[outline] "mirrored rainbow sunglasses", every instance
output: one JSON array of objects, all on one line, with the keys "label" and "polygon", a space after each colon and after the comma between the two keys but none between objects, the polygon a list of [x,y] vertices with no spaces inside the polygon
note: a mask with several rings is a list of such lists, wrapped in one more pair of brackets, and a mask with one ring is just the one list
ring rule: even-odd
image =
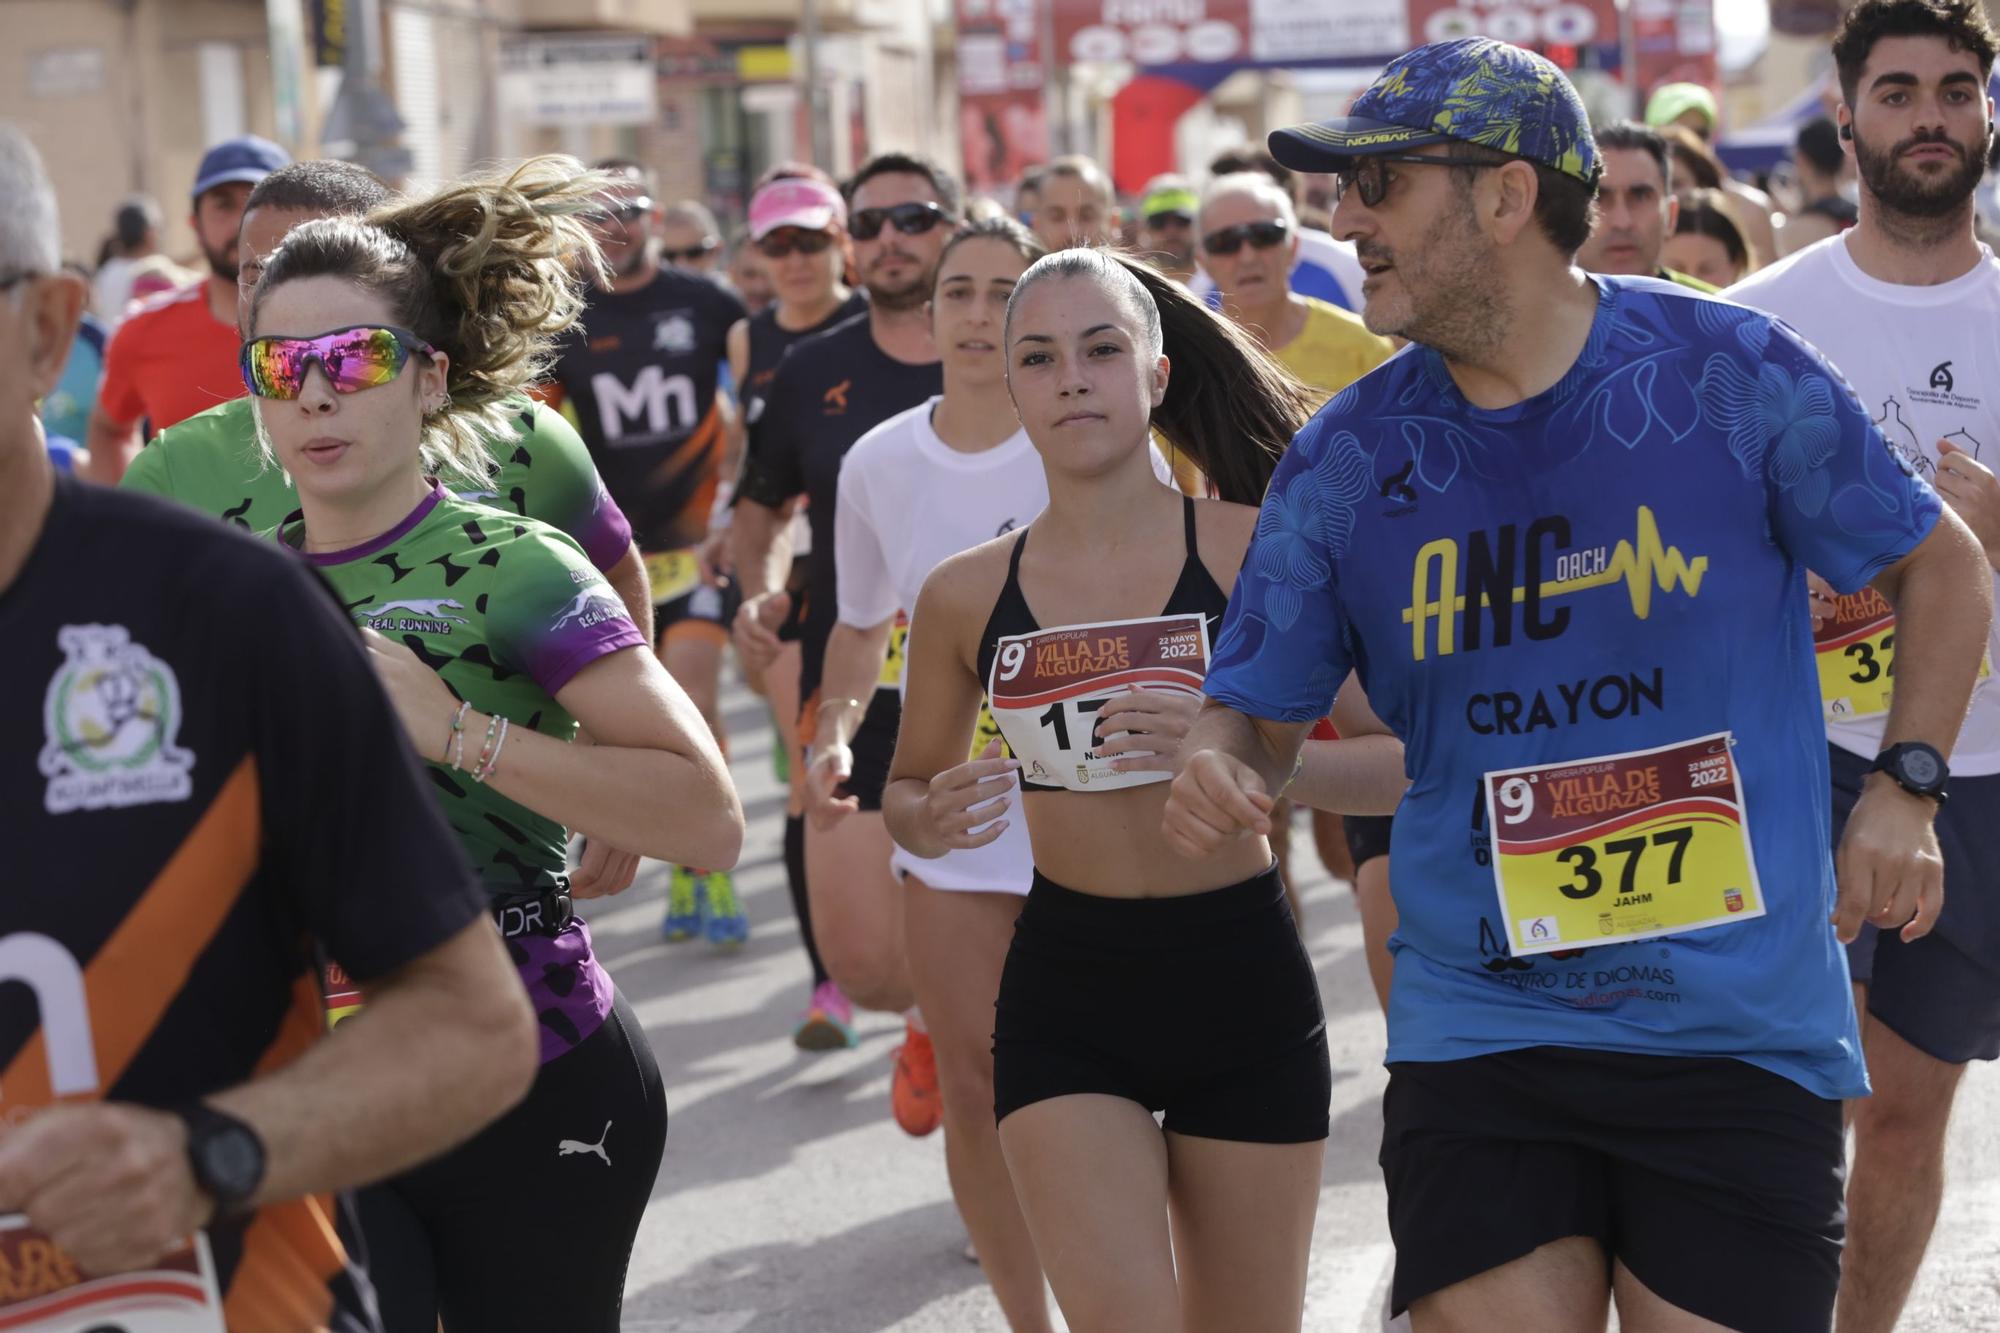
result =
[{"label": "mirrored rainbow sunglasses", "polygon": [[378,325],[355,325],[304,338],[275,336],[260,337],[243,345],[240,355],[241,375],[249,392],[259,397],[290,400],[300,396],[310,365],[318,363],[335,391],[346,395],[386,384],[397,378],[413,351],[432,356],[436,349],[404,328]]}]

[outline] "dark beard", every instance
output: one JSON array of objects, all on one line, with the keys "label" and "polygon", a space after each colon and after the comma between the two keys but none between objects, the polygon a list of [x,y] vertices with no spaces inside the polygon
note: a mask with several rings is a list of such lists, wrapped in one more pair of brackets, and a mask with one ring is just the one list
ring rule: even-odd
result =
[{"label": "dark beard", "polygon": [[1423,238],[1423,260],[1409,267],[1404,276],[1412,292],[1426,292],[1421,301],[1413,296],[1409,326],[1393,332],[1432,347],[1452,359],[1475,362],[1504,340],[1512,319],[1503,294],[1482,276],[1490,271],[1492,252],[1479,234],[1468,206],[1443,209],[1427,228]]},{"label": "dark beard", "polygon": [[204,245],[203,252],[213,274],[217,277],[233,283],[238,281],[240,264],[234,253],[236,243],[232,242],[219,251],[213,250]]},{"label": "dark beard", "polygon": [[935,285],[938,265],[934,265],[922,273],[919,278],[905,290],[887,291],[871,283],[865,283],[872,306],[883,311],[900,312],[919,309],[930,299]]},{"label": "dark beard", "polygon": [[[1943,134],[1915,136],[1899,141],[1885,152],[1875,152],[1857,133],[1854,138],[1858,174],[1868,190],[1885,209],[1909,218],[1931,220],[1948,217],[1969,206],[1970,199],[1984,175],[1985,162],[1984,148],[1976,152]],[[1904,151],[1926,143],[1947,143],[1960,153],[1960,169],[1942,178],[1925,179],[1899,169],[1898,162]]]},{"label": "dark beard", "polygon": [[615,270],[614,277],[621,280],[632,277],[645,267],[651,258],[649,246],[641,245],[633,248],[622,265]]}]

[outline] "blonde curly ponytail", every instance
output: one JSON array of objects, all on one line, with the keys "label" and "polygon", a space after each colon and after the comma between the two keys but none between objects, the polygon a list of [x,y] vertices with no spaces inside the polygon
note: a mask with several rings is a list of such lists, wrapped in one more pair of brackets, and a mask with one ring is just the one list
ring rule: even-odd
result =
[{"label": "blonde curly ponytail", "polygon": [[267,262],[252,299],[250,328],[268,292],[288,281],[321,276],[343,277],[386,300],[399,323],[448,356],[447,404],[425,418],[421,452],[426,471],[484,484],[489,472],[488,439],[509,437],[516,412],[507,402],[545,377],[555,340],[576,321],[584,305],[585,282],[606,277],[595,239],[581,216],[599,206],[599,195],[612,181],[566,156],[530,158],[510,172],[466,179],[425,198],[392,202],[362,218],[315,219],[294,229]]}]

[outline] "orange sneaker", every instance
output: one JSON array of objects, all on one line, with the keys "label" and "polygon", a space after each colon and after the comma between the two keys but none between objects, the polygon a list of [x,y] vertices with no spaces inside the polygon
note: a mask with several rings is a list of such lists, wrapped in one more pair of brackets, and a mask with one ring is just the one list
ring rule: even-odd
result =
[{"label": "orange sneaker", "polygon": [[892,1111],[896,1124],[913,1137],[924,1137],[935,1131],[941,1122],[942,1110],[934,1048],[930,1036],[906,1022],[906,1040],[896,1053],[891,1092]]}]

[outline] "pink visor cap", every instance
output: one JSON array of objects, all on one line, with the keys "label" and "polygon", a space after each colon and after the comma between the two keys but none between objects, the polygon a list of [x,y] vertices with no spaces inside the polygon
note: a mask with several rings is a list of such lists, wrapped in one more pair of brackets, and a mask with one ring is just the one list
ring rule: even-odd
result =
[{"label": "pink visor cap", "polygon": [[812,179],[788,178],[772,182],[755,193],[750,205],[749,220],[751,239],[758,240],[780,227],[793,227],[813,231],[823,231],[833,227],[845,228],[847,210],[840,194],[830,186]]}]

